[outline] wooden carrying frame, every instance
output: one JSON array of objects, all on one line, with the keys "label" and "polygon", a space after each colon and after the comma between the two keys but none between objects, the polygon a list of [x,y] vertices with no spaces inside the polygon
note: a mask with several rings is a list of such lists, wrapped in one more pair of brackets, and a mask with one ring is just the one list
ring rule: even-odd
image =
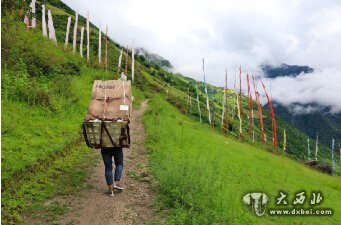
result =
[{"label": "wooden carrying frame", "polygon": [[84,127],[84,136],[89,147],[101,148],[102,147],[130,147],[130,132],[129,128],[131,109],[132,109],[131,86],[131,81],[113,80],[96,80],[93,85],[92,91],[92,95],[87,114],[85,118]]}]

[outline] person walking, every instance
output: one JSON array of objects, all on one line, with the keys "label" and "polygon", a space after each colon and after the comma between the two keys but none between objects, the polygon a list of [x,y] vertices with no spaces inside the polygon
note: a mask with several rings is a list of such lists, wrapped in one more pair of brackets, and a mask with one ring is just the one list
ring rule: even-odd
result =
[{"label": "person walking", "polygon": [[[114,189],[121,191],[124,189],[120,184],[123,168],[123,149],[120,147],[112,147],[104,148],[105,147],[101,148],[101,153],[102,157],[105,167],[105,176],[106,182],[108,186],[108,195],[112,197],[114,196]],[[115,169],[115,173],[113,178],[113,159],[114,157]]]}]

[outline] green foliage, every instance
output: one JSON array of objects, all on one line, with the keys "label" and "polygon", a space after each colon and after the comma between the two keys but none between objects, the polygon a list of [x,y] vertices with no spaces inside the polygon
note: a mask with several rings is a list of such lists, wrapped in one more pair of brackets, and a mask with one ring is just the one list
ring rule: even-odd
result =
[{"label": "green foliage", "polygon": [[21,64],[17,65],[18,62],[22,62],[26,64],[28,74],[35,77],[42,76],[53,76],[58,74],[73,75],[78,75],[80,72],[81,61],[76,57],[70,54],[65,54],[63,50],[54,46],[50,40],[41,35],[40,31],[31,30],[28,33],[24,28],[24,24],[21,22],[16,22],[10,17],[4,17],[2,20],[2,38],[1,36],[2,44],[2,65],[6,65],[14,71],[16,67],[21,66]]},{"label": "green foliage", "polygon": [[[90,97],[92,84],[95,79],[116,79],[118,75],[117,61],[122,47],[110,39],[108,49],[108,66],[106,72],[103,64],[98,64],[98,28],[91,24],[90,41],[90,57],[89,66],[85,66],[85,59],[80,58],[77,48],[77,54],[71,54],[71,46],[64,50],[64,42],[67,17],[71,15],[74,22],[74,11],[60,1],[49,0],[46,8],[52,10],[58,41],[57,45],[41,35],[39,19],[36,30],[27,31],[17,10],[14,16],[2,16],[2,119],[2,202],[4,224],[18,223],[23,212],[38,212],[42,210],[42,202],[58,193],[61,187],[66,191],[58,194],[67,194],[78,189],[85,177],[84,169],[74,170],[77,165],[82,165],[82,160],[90,163],[93,159],[85,159],[89,152],[83,145],[73,148],[79,137],[80,128]],[[226,150],[225,138],[215,132],[220,131],[222,88],[208,85],[208,89],[214,89],[214,100],[216,123],[214,129],[206,125],[199,124],[181,114],[168,104],[159,98],[153,99],[145,119],[148,133],[148,146],[151,151],[151,166],[159,181],[160,203],[167,208],[171,208],[169,223],[181,224],[186,223],[237,223],[244,224],[255,222],[253,217],[246,215],[240,205],[240,195],[247,187],[262,188],[268,185],[265,190],[270,193],[281,185],[290,191],[310,185],[316,188],[318,182],[328,185],[323,190],[333,198],[336,191],[340,191],[340,187],[333,178],[324,176],[303,167],[284,157],[272,155],[253,146],[236,142],[231,136],[228,141],[232,151]],[[138,107],[144,98],[152,98],[157,92],[193,119],[198,119],[197,103],[192,101],[193,107],[190,111],[187,103],[188,95],[195,99],[195,80],[164,70],[141,56],[136,56],[133,94],[135,98],[134,107]],[[307,137],[279,119],[279,130],[286,127],[288,136],[288,152],[300,159],[304,158],[305,148],[300,141]],[[204,122],[207,123],[208,117],[205,107],[206,97],[203,92],[203,84],[199,82],[199,98]],[[243,118],[244,137],[248,138],[248,122],[246,118],[248,110],[244,110]],[[268,112],[265,112],[267,137],[271,137],[271,122]],[[46,209],[54,213],[64,213],[64,207],[52,205]],[[284,170],[294,177],[284,184],[282,180]],[[83,16],[79,16],[78,35],[86,20]],[[230,91],[228,100],[231,113],[234,94]],[[301,178],[294,174],[297,170],[302,171],[306,178],[294,183]],[[274,173],[278,173],[273,182],[265,178]],[[230,122],[230,130],[235,132],[238,124]],[[271,162],[261,174],[255,173],[264,170],[263,165],[267,160]],[[129,58],[128,74],[131,79],[131,58]],[[245,163],[256,159],[255,163],[246,168]],[[37,18],[41,18],[41,8],[37,6]],[[122,60],[121,72],[125,69],[125,55]],[[243,107],[247,109],[247,99],[243,97]],[[284,164],[285,169],[274,169],[280,164]],[[240,174],[251,179],[245,183]],[[341,207],[328,201],[336,210]],[[312,177],[317,177],[317,181],[309,183]],[[274,223],[268,217],[264,223]],[[270,142],[265,148],[271,151]],[[78,47],[81,35],[77,36]],[[326,155],[321,150],[321,157]],[[259,142],[258,134],[255,142]],[[62,174],[68,175],[66,180]],[[210,194],[211,189],[216,191]]]},{"label": "green foliage", "polygon": [[[186,116],[181,114],[162,97],[156,96],[149,101],[149,107],[143,118],[147,133],[147,145],[150,155],[151,170],[158,181],[157,188],[159,192],[158,203],[160,210],[169,209],[167,224],[305,224],[338,224],[341,218],[337,211],[341,210],[341,202],[337,201],[341,188],[340,178],[328,176],[312,170],[284,156],[275,155],[251,145],[240,142],[231,137],[226,138],[207,125],[196,122]],[[268,216],[258,217],[254,216],[249,208],[242,203],[242,198],[245,193],[259,191],[267,193],[270,197],[269,207],[275,207],[275,198],[280,190],[285,190],[293,197],[294,193],[303,189],[308,192],[320,190],[325,196],[322,207],[331,207],[335,212],[334,217],[319,217],[318,221],[315,217],[292,217]]]},{"label": "green foliage", "polygon": [[52,160],[48,163],[45,162],[40,164],[37,172],[33,174],[28,171],[25,172],[25,176],[20,180],[13,181],[10,186],[6,185],[6,189],[2,193],[2,224],[17,224],[22,222],[22,212],[33,214],[33,217],[39,217],[42,213],[44,216],[45,224],[50,224],[56,215],[64,214],[67,212],[67,208],[53,203],[50,206],[45,204],[46,199],[55,196],[56,194],[63,195],[75,194],[81,189],[86,188],[84,181],[86,180],[91,168],[98,159],[98,154],[89,149],[83,142],[64,150],[62,154]]}]

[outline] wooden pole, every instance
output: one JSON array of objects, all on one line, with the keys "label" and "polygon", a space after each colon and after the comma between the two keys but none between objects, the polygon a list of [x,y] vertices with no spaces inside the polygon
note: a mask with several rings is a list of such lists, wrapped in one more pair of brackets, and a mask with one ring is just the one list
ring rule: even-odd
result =
[{"label": "wooden pole", "polygon": [[100,64],[101,62],[101,30],[99,26],[99,31],[98,46],[98,60]]},{"label": "wooden pole", "polygon": [[226,134],[227,134],[229,129],[227,128],[229,127],[228,124],[228,112],[229,114],[228,109],[228,93],[227,78],[227,70],[226,68],[225,79],[225,122]]},{"label": "wooden pole", "polygon": [[128,69],[128,56],[129,58],[128,51],[128,47],[127,45],[126,52],[126,60],[125,71],[124,72],[127,77]]},{"label": "wooden pole", "polygon": [[105,45],[105,68],[107,72],[108,58],[108,24],[106,27]]},{"label": "wooden pole", "polygon": [[89,63],[90,46],[89,48],[90,42],[90,36],[89,21],[89,12],[88,10],[87,16],[87,20],[86,24],[87,28],[87,60]]}]

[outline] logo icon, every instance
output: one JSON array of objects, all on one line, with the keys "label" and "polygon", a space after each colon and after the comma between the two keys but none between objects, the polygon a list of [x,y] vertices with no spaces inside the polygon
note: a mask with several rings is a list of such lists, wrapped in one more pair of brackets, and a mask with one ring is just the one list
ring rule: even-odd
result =
[{"label": "logo icon", "polygon": [[265,214],[266,206],[267,203],[269,199],[267,195],[264,193],[248,193],[243,197],[243,201],[246,205],[250,205],[252,208],[253,213],[258,216],[262,216]]}]

